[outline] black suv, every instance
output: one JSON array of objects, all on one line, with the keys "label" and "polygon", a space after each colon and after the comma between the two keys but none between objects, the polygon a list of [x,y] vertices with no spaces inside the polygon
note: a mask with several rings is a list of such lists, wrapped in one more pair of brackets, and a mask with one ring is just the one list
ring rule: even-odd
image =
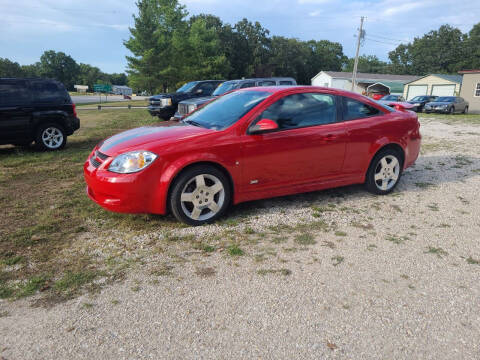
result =
[{"label": "black suv", "polygon": [[273,78],[259,78],[243,79],[226,81],[216,88],[216,89],[211,96],[204,96],[181,101],[178,106],[178,110],[173,117],[174,120],[180,120],[188,114],[195,110],[202,105],[221,95],[234,90],[245,88],[263,86],[290,86],[297,85],[295,79],[288,77],[284,78],[280,77],[275,77]]},{"label": "black suv", "polygon": [[36,148],[40,150],[57,150],[64,147],[68,136],[73,134],[80,126],[80,121],[77,116],[75,106],[64,86],[58,81],[46,79],[32,79],[0,78],[0,145],[9,144],[27,146],[34,140]]},{"label": "black suv", "polygon": [[151,116],[157,116],[162,119],[169,120],[174,115],[177,110],[178,104],[181,101],[195,97],[206,96],[210,96],[214,91],[224,80],[207,80],[205,81],[196,81],[185,84],[174,93],[155,95],[149,98],[149,103],[148,110]]}]

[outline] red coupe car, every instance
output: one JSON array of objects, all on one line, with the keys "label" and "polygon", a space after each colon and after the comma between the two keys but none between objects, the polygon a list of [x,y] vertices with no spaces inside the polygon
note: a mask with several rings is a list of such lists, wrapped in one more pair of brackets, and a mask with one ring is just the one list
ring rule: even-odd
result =
[{"label": "red coupe car", "polygon": [[418,119],[415,113],[385,107],[366,97],[354,93],[327,88],[291,87],[250,88],[227,94],[213,101],[172,126],[143,127],[126,131],[106,139],[95,147],[85,163],[84,168],[88,197],[105,208],[115,212],[165,214],[170,211],[179,220],[192,225],[199,225],[216,220],[225,213],[229,205],[247,201],[361,183],[374,194],[388,194],[397,185],[403,170],[414,163],[419,153],[421,139]]}]

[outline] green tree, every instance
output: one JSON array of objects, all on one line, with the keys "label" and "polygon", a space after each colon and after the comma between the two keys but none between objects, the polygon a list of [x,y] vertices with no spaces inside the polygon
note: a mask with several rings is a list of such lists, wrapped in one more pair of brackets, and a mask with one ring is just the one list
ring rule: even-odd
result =
[{"label": "green tree", "polygon": [[43,77],[55,79],[63,83],[68,90],[73,90],[73,86],[76,82],[79,70],[79,66],[72,57],[62,52],[56,52],[52,50],[44,52],[40,59],[39,68],[39,75]]},{"label": "green tree", "polygon": [[182,55],[183,62],[182,64],[182,76],[183,80],[213,79],[223,79],[230,69],[228,61],[223,51],[217,28],[214,26],[209,26],[205,18],[199,17],[192,22],[188,30],[188,35],[186,37],[181,33],[177,31],[173,44],[178,53]]},{"label": "green tree", "polygon": [[[390,73],[391,69],[390,65],[386,62],[379,60],[377,56],[373,55],[360,55],[358,63],[358,72],[373,73]],[[344,71],[352,72],[353,70],[355,58],[349,58],[344,68]]]},{"label": "green tree", "polygon": [[145,89],[152,92],[160,88],[165,91],[180,81],[179,74],[178,61],[179,54],[174,52],[173,41],[174,36],[181,37],[176,33],[185,34],[187,25],[184,19],[187,15],[185,7],[179,4],[178,0],[139,0],[136,4],[138,8],[138,15],[133,15],[135,24],[130,30],[131,36],[124,44],[134,56],[127,56],[128,66],[127,71],[130,75],[130,80],[133,86],[138,89]]},{"label": "green tree", "polygon": [[13,62],[6,58],[0,58],[0,77],[21,77],[23,76],[23,72],[21,67],[18,62]]},{"label": "green tree", "polygon": [[419,74],[419,75],[431,73],[454,73],[461,69],[463,61],[469,56],[466,52],[465,43],[467,36],[463,34],[460,30],[449,25],[443,25],[437,30],[432,30],[420,38],[415,38],[413,42],[407,45],[401,44],[393,51],[389,53],[389,57],[392,63],[392,68],[396,73]]}]

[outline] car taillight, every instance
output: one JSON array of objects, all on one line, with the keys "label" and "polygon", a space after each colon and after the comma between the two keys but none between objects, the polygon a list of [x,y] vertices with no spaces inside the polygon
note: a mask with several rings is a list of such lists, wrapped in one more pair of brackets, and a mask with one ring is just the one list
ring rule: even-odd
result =
[{"label": "car taillight", "polygon": [[72,103],[72,108],[74,117],[77,117],[76,107],[75,103]]}]

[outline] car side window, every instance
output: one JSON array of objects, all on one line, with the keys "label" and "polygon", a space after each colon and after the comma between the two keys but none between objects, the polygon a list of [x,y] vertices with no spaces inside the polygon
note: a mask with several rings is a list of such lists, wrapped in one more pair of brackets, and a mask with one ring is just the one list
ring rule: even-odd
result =
[{"label": "car side window", "polygon": [[276,85],[275,81],[263,81],[259,83],[259,86],[274,86]]},{"label": "car side window", "polygon": [[0,82],[0,106],[9,106],[24,105],[28,103],[29,97],[27,89],[24,82]]},{"label": "car side window", "polygon": [[292,85],[294,84],[290,81],[280,81],[279,84],[282,85]]},{"label": "car side window", "polygon": [[33,100],[40,103],[51,102],[66,101],[65,95],[65,91],[58,86],[55,82],[45,81],[33,81],[30,86],[31,87]]},{"label": "car side window", "polygon": [[335,97],[329,94],[313,93],[302,93],[283,97],[273,104],[263,112],[257,120],[264,119],[269,119],[275,121],[278,125],[280,130],[284,130],[332,123],[336,122],[336,106]]},{"label": "car side window", "polygon": [[360,101],[345,97],[343,97],[343,104],[342,108],[343,118],[344,121],[356,119],[369,117],[379,115],[381,111],[372,106],[371,106]]},{"label": "car side window", "polygon": [[245,82],[247,83],[243,83],[240,88],[245,88],[254,87],[255,85],[255,83],[253,82]]},{"label": "car side window", "polygon": [[215,89],[217,84],[208,82],[207,83],[203,83],[198,86],[196,90],[197,90],[201,89],[203,95],[211,95]]}]

